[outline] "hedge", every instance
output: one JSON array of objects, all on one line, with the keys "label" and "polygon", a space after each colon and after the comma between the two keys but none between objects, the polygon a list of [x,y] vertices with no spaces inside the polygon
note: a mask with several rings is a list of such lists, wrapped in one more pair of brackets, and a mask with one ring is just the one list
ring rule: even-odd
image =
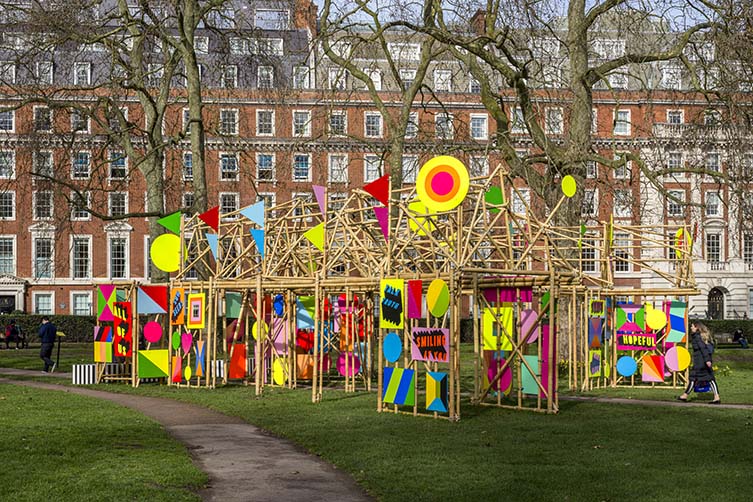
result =
[{"label": "hedge", "polygon": [[748,320],[739,319],[735,320],[700,320],[700,322],[707,326],[714,335],[725,333],[732,333],[739,328],[741,328],[749,340],[750,340],[753,335],[753,320]]},{"label": "hedge", "polygon": [[[50,321],[56,325],[57,330],[65,334],[65,342],[93,342],[93,328],[96,324],[96,320],[94,316],[61,315],[50,315]],[[28,343],[38,343],[39,341],[37,333],[42,320],[42,315],[35,314],[31,315],[25,314],[9,314],[5,315],[0,315],[0,321],[2,328],[2,335],[5,336],[5,328],[11,319],[15,320],[16,324],[27,337]]]}]

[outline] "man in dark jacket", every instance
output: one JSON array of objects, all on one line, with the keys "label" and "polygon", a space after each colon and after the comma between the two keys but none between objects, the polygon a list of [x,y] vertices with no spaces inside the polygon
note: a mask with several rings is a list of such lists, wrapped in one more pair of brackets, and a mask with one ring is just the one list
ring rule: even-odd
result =
[{"label": "man in dark jacket", "polygon": [[50,321],[48,316],[43,316],[41,325],[38,332],[41,343],[40,358],[45,362],[44,372],[53,372],[55,368],[56,364],[52,361],[51,356],[56,336],[56,326],[52,323]]}]

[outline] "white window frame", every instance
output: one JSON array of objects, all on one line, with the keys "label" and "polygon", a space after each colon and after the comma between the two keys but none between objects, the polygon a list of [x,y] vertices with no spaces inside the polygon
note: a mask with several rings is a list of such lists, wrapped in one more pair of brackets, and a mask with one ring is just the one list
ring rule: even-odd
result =
[{"label": "white window frame", "polygon": [[[704,157],[704,168],[707,172],[712,173],[722,173],[722,157],[720,152],[716,151],[711,152],[707,152]],[[717,158],[715,163],[710,162],[711,158]]]},{"label": "white window frame", "polygon": [[383,82],[382,73],[379,69],[373,68],[364,68],[363,71],[370,79],[376,91],[381,91]]},{"label": "white window frame", "polygon": [[[35,133],[43,133],[48,134],[53,132],[54,126],[54,115],[53,110],[47,106],[33,106],[33,114],[32,118],[33,122],[33,129]],[[47,110],[49,114],[49,122],[50,126],[49,129],[37,129],[37,110]]]},{"label": "white window frame", "polygon": [[[364,137],[369,138],[383,138],[383,118],[380,112],[364,112]],[[375,132],[369,130],[369,119],[376,119],[377,123],[377,131]]]},{"label": "white window frame", "polygon": [[[666,112],[666,123],[672,125],[677,125],[684,124],[685,122],[685,115],[684,110],[680,109],[668,109]],[[673,114],[679,114],[680,120],[680,122],[676,124],[672,122],[671,123],[670,117]]]},{"label": "white window frame", "polygon": [[257,89],[274,89],[275,85],[275,76],[274,67],[269,65],[261,65],[257,67]]},{"label": "white window frame", "polygon": [[[91,62],[74,62],[73,69],[73,82],[75,86],[91,86],[91,78],[92,74],[91,69]],[[85,71],[83,82],[81,78],[80,71]]]},{"label": "white window frame", "polygon": [[347,153],[330,153],[328,156],[328,179],[329,183],[348,183],[349,180],[348,175],[349,158]]},{"label": "white window frame", "polygon": [[[276,154],[272,152],[256,152],[256,180],[262,182],[274,182],[276,179]],[[262,177],[260,167],[261,163],[260,160],[261,156],[270,156],[272,163],[271,168],[271,172],[269,177]]]},{"label": "white window frame", "polygon": [[484,155],[478,156],[470,156],[469,161],[468,169],[471,177],[488,176],[489,170],[489,164],[488,157]]},{"label": "white window frame", "polygon": [[[364,182],[367,183],[371,182],[377,179],[382,175],[383,171],[383,162],[381,158],[377,155],[371,154],[365,154],[363,160],[363,170]],[[369,172],[370,167],[376,171],[372,177]]]},{"label": "white window frame", "polygon": [[328,70],[328,88],[331,90],[346,90],[348,85],[348,71],[340,67],[330,67]]},{"label": "white window frame", "polygon": [[[237,136],[239,133],[239,110],[236,108],[221,108],[219,111],[219,127],[218,127],[220,135],[227,136]],[[226,123],[223,119],[223,114],[231,114],[234,118],[233,131],[228,132],[224,126]]]},{"label": "white window frame", "polygon": [[401,167],[402,179],[403,183],[415,183],[416,181],[419,168],[419,159],[418,155],[403,155],[401,159]]},{"label": "white window frame", "polygon": [[548,134],[560,135],[564,133],[564,113],[562,107],[547,107],[545,111],[546,114],[545,119],[545,129]]},{"label": "white window frame", "polygon": [[0,61],[0,73],[2,73],[2,77],[0,77],[0,85],[11,85],[16,84],[16,65],[14,61]]},{"label": "white window frame", "polygon": [[294,89],[302,89],[300,90],[309,89],[311,86],[310,80],[311,74],[311,70],[308,66],[304,65],[297,65],[293,67],[293,71],[292,84]]},{"label": "white window frame", "polygon": [[[189,150],[183,150],[181,156],[181,174],[183,181],[193,181],[193,152]],[[187,161],[190,157],[190,162],[191,170],[190,175],[187,171]]]},{"label": "white window frame", "polygon": [[[238,216],[226,216],[230,213],[238,211],[240,208],[240,193],[236,192],[220,192],[218,196],[218,202],[220,209],[220,217],[224,220],[234,219]],[[234,209],[231,211],[224,211],[223,200],[226,197],[232,197],[234,200]]]},{"label": "white window frame", "polygon": [[[110,279],[128,279],[130,276],[130,237],[127,233],[121,232],[108,232],[107,239],[107,277]],[[124,263],[125,261],[124,277],[113,277],[112,268],[112,241],[115,239],[123,239],[125,243],[124,249],[125,253]]]},{"label": "white window frame", "polygon": [[[445,140],[450,140],[454,139],[454,117],[452,113],[446,112],[438,112],[435,116],[435,138]],[[444,119],[447,129],[443,131],[440,127],[440,122]]]},{"label": "white window frame", "polygon": [[234,89],[238,87],[238,66],[234,64],[223,65],[220,69],[220,87],[227,89]]},{"label": "white window frame", "polygon": [[[597,188],[586,188],[584,192],[583,204],[581,210],[581,216],[590,218],[594,218],[598,217],[599,208],[598,205],[599,194]],[[589,199],[591,199],[590,208],[588,205]]]},{"label": "white window frame", "polygon": [[0,174],[0,179],[8,180],[12,180],[16,179],[16,154],[15,150],[9,149],[0,150],[0,156],[9,158],[9,174],[7,175]]},{"label": "white window frame", "polygon": [[7,273],[9,275],[16,276],[17,274],[18,255],[17,248],[17,234],[4,234],[0,236],[0,240],[10,240],[11,242],[12,255],[11,260],[11,267]]},{"label": "white window frame", "polygon": [[[39,191],[35,190],[32,194],[32,215],[34,221],[49,221],[53,219],[54,215],[54,192],[51,190],[43,190]],[[38,216],[37,213],[40,195],[41,196],[49,197],[49,208],[50,214],[47,216]]]},{"label": "white window frame", "polygon": [[9,129],[4,129],[0,128],[0,132],[11,133],[15,133],[15,110],[8,110],[1,113],[6,113],[10,114],[10,121],[11,125]]},{"label": "white window frame", "polygon": [[526,134],[528,131],[525,122],[525,118],[521,107],[517,106],[511,108],[510,117],[509,119],[510,123],[510,132],[514,134]]},{"label": "white window frame", "polygon": [[[55,279],[55,236],[50,231],[44,230],[42,231],[32,231],[32,245],[31,249],[32,277],[34,281],[50,281]],[[37,241],[41,240],[50,240],[51,249],[50,264],[50,277],[39,277],[37,270]]]},{"label": "white window frame", "polygon": [[[71,163],[71,179],[78,180],[83,180],[91,178],[91,165],[92,161],[91,152],[87,150],[78,150],[73,152],[73,155]],[[77,176],[75,167],[77,158],[78,158],[79,154],[84,154],[88,155],[87,172],[85,176]]]},{"label": "white window frame", "polygon": [[[294,137],[311,137],[311,110],[293,110],[292,115],[292,125],[291,129]],[[306,119],[301,131],[298,128],[298,124],[296,123],[296,119],[298,115],[305,116]]]},{"label": "white window frame", "polygon": [[441,92],[452,93],[452,71],[448,69],[435,69],[433,72],[433,83],[435,92]]},{"label": "white window frame", "polygon": [[[268,109],[257,109],[255,114],[256,120],[256,135],[269,137],[270,136],[274,136],[276,131],[276,115],[274,110]],[[262,131],[260,127],[261,127],[261,119],[262,113],[270,118],[270,124],[264,124],[269,125],[270,129],[269,131]]]},{"label": "white window frame", "polygon": [[416,77],[416,73],[417,73],[415,69],[399,69],[399,75],[401,82],[402,80],[403,89],[406,90],[412,86],[415,81]]},{"label": "white window frame", "polygon": [[595,161],[586,161],[585,166],[585,171],[586,179],[596,179],[598,176],[598,163]]},{"label": "white window frame", "polygon": [[[32,291],[32,309],[34,314],[43,315],[55,315],[55,291]],[[51,312],[42,312],[37,309],[39,297],[46,297],[49,296],[50,298]]]},{"label": "white window frame", "polygon": [[[329,115],[328,120],[328,131],[330,135],[340,137],[348,135],[348,118],[347,111],[343,110],[332,110]],[[332,132],[332,117],[337,115],[343,117],[343,132]]]},{"label": "white window frame", "polygon": [[[239,156],[237,152],[226,152],[220,151],[218,155],[219,180],[222,182],[231,182],[239,180],[240,172],[240,161]],[[225,172],[230,173],[233,171],[226,171],[224,168],[224,159],[230,159],[235,159],[235,173],[233,177],[226,177]]]},{"label": "white window frame", "polygon": [[205,36],[199,36],[195,35],[193,39],[193,43],[196,54],[209,54],[209,37]]},{"label": "white window frame", "polygon": [[[93,240],[91,235],[74,234],[70,236],[70,250],[69,263],[70,279],[74,281],[90,281],[93,276]],[[75,272],[75,257],[74,259],[75,248],[74,244],[77,239],[85,240],[88,241],[87,257],[88,271],[88,275],[85,277],[75,277],[74,270]]]},{"label": "white window frame", "polygon": [[[704,216],[708,218],[719,218],[723,216],[722,200],[720,192],[715,190],[706,191],[704,195]],[[715,204],[713,205],[710,204],[710,199],[715,199]]]},{"label": "white window frame", "polygon": [[407,125],[406,123],[405,136],[406,139],[414,139],[418,136],[419,126],[419,121],[418,112],[409,112],[409,119]]},{"label": "white window frame", "polygon": [[[292,172],[292,182],[312,182],[312,157],[310,153],[294,152],[292,156],[291,162]],[[307,175],[305,179],[301,177],[297,177],[296,172],[296,158],[299,156],[306,156],[308,169],[307,170]]]},{"label": "white window frame", "polygon": [[17,213],[16,202],[16,194],[15,190],[0,190],[3,195],[10,194],[12,206],[12,216],[6,217],[0,216],[0,221],[15,221]]},{"label": "white window frame", "polygon": [[[69,295],[70,309],[70,315],[85,315],[87,316],[92,315],[92,292],[88,291],[72,290]],[[77,314],[75,308],[75,304],[74,297],[83,297],[88,298],[88,314]]]},{"label": "white window frame", "polygon": [[[128,177],[128,158],[124,151],[120,151],[115,149],[111,149],[107,151],[108,155],[108,181],[117,181],[126,180]],[[123,162],[123,176],[119,177],[113,176],[113,165],[112,167],[113,158]]]},{"label": "white window frame", "polygon": [[[475,140],[488,140],[488,114],[482,113],[471,113],[469,120],[470,137]],[[474,123],[475,120],[481,120],[484,122],[480,127],[480,134],[475,134],[475,130]]]},{"label": "white window frame", "polygon": [[[632,110],[628,109],[619,109],[614,111],[613,118],[614,127],[613,128],[613,134],[616,136],[630,136],[632,133]],[[622,113],[627,113],[627,120],[619,118]]]},{"label": "white window frame", "polygon": [[[108,216],[116,216],[113,213],[113,199],[116,195],[120,196],[120,195],[124,196],[124,213],[122,214],[127,214],[129,211],[129,196],[130,194],[126,191],[119,191],[113,192],[108,193]],[[117,215],[118,216],[122,215]]]},{"label": "white window frame", "polygon": [[[669,218],[680,218],[684,217],[684,205],[680,203],[674,201],[667,196],[667,214]],[[668,194],[684,202],[686,197],[686,191],[682,190],[672,189],[673,190],[668,190]]]},{"label": "white window frame", "polygon": [[[613,193],[613,214],[615,218],[632,218],[633,214],[632,206],[633,200],[632,191],[629,189],[615,189]],[[628,200],[622,200],[626,198]]]},{"label": "white window frame", "polygon": [[[87,211],[85,217],[78,217],[75,215],[76,209],[72,207],[71,210],[71,221],[91,221],[91,213]],[[84,193],[86,200],[86,207],[89,208],[91,207],[91,194],[88,190],[82,193]],[[70,201],[73,201],[75,197],[75,192],[72,192]]]}]

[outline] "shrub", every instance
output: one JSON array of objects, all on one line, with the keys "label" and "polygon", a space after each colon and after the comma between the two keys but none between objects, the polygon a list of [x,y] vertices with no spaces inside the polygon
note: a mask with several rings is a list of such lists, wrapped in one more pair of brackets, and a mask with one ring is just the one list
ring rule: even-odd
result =
[{"label": "shrub", "polygon": [[747,339],[751,340],[753,336],[753,320],[748,320],[738,319],[736,320],[706,320],[700,321],[709,328],[713,335],[724,333],[733,333],[736,329],[741,328],[745,334]]},{"label": "shrub", "polygon": [[[49,320],[56,325],[58,331],[62,332],[66,335],[64,340],[66,343],[77,342],[93,342],[93,329],[96,324],[95,316],[58,315],[51,315]],[[26,336],[29,343],[38,343],[39,341],[37,333],[43,316],[38,314],[11,314],[9,315],[0,315],[0,322],[2,326],[2,332],[4,337],[5,327],[11,319],[15,320],[17,325]]]}]

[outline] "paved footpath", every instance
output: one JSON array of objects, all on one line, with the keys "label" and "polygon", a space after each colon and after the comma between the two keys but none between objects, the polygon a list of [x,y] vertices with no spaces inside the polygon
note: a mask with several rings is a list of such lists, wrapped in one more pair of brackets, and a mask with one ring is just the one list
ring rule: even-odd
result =
[{"label": "paved footpath", "polygon": [[[199,406],[167,399],[112,393],[81,387],[63,386],[50,383],[5,379],[0,379],[4,383],[61,391],[108,400],[138,411],[162,424],[169,434],[186,445],[197,466],[209,475],[209,486],[199,492],[203,500],[228,502],[305,500],[310,502],[365,501],[373,500],[355,482],[350,476],[288,441],[274,436],[238,418],[225,415]],[[38,371],[0,369],[0,374],[38,377],[43,374]],[[54,373],[48,376],[71,380],[71,373]]]}]

